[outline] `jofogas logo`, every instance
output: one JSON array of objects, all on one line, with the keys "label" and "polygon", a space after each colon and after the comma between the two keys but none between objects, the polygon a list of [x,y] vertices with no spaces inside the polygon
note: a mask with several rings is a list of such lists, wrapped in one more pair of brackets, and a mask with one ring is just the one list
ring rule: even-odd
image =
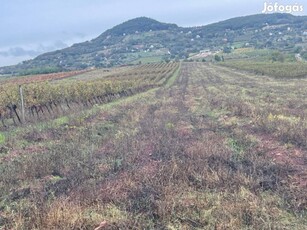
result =
[{"label": "jofogas logo", "polygon": [[275,3],[269,2],[264,2],[264,8],[262,12],[263,13],[299,13],[304,11],[304,7],[303,5],[298,3],[292,4],[283,4],[276,2]]}]

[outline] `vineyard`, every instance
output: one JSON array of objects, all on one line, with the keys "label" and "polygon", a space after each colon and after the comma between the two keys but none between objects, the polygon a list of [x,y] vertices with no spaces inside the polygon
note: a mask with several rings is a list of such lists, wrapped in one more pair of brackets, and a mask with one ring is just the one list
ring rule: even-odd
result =
[{"label": "vineyard", "polygon": [[[307,79],[278,79],[273,77],[256,75],[209,63],[195,62],[182,63],[156,64],[124,67],[119,69],[95,70],[63,80],[23,85],[27,125],[16,128],[2,128],[0,132],[0,229],[14,229],[18,230],[37,229],[187,229],[306,229],[307,223],[307,139]],[[11,108],[17,124],[20,114],[18,86],[2,87],[1,96],[6,101],[1,108]],[[13,123],[13,117],[2,120],[8,125]],[[59,113],[65,115],[52,120]],[[124,98],[106,103],[120,97]]]},{"label": "vineyard", "polygon": [[23,93],[25,108],[25,115],[28,121],[29,121],[63,113],[72,109],[87,108],[96,104],[102,104],[117,98],[130,95],[163,85],[174,73],[179,67],[179,63],[162,64],[156,64],[140,66],[133,68],[125,72],[118,72],[107,74],[102,70],[96,70],[95,73],[98,77],[100,73],[105,77],[88,80],[90,78],[81,78],[87,80],[76,80],[70,81],[62,80],[54,82],[49,80],[68,78],[76,75],[71,73],[65,76],[61,74],[41,76],[37,78],[33,77],[26,78],[15,82],[8,81],[0,85],[0,117],[2,125],[6,126],[11,123],[17,124],[22,123],[21,114],[22,109],[20,105],[21,101],[19,92],[18,85],[22,84]]},{"label": "vineyard", "polygon": [[89,70],[81,70],[79,71],[62,72],[58,73],[42,74],[30,76],[13,77],[8,79],[5,79],[1,81],[1,84],[9,84],[9,83],[21,85],[19,84],[25,84],[42,82],[47,81],[59,80],[82,74],[82,73],[89,72]]},{"label": "vineyard", "polygon": [[307,64],[303,62],[299,63],[291,62],[284,63],[270,62],[265,62],[245,61],[229,61],[221,63],[221,65],[234,68],[240,70],[248,71],[256,74],[272,76],[278,78],[299,78],[306,77],[307,75]]}]

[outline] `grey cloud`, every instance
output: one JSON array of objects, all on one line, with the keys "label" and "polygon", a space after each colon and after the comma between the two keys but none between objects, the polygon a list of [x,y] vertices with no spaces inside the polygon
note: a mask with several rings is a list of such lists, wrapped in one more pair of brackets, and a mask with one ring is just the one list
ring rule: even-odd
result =
[{"label": "grey cloud", "polygon": [[54,51],[52,50],[62,49],[68,47],[68,45],[62,41],[58,40],[53,44],[51,45],[46,45],[40,44],[34,49],[28,49],[17,46],[18,47],[11,47],[8,49],[4,51],[0,51],[0,56],[6,57],[10,56],[15,57],[27,56],[34,57],[45,52]]},{"label": "grey cloud", "polygon": [[21,47],[14,47],[10,48],[10,49],[6,51],[2,51],[1,50],[0,55],[5,57],[10,56],[16,57],[27,56],[33,56],[37,55],[37,52],[33,50],[26,50]]},{"label": "grey cloud", "polygon": [[68,47],[68,45],[62,41],[59,40],[54,43],[54,46],[56,49],[60,49]]}]

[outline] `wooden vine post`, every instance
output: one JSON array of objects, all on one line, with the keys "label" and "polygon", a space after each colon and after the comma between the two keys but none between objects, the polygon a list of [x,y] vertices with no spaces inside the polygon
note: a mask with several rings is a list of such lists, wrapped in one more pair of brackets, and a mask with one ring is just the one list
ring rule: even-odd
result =
[{"label": "wooden vine post", "polygon": [[21,85],[19,85],[19,90],[21,105],[22,121],[23,125],[25,122],[25,109],[24,100],[23,93],[23,89]]}]

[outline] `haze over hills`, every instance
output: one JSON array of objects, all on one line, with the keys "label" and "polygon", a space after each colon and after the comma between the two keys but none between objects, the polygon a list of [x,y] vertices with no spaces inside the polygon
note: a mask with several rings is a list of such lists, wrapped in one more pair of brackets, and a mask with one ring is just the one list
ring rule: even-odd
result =
[{"label": "haze over hills", "polygon": [[0,68],[0,73],[5,74],[22,74],[41,73],[81,69],[93,67],[107,67],[137,63],[143,63],[162,60],[186,59],[192,54],[196,54],[204,50],[214,52],[218,50],[230,50],[236,48],[246,47],[275,49],[294,54],[300,52],[304,58],[306,54],[307,44],[307,16],[295,16],[288,14],[260,14],[230,19],[205,26],[185,28],[177,26],[176,24],[162,23],[150,18],[142,17],[133,19],[116,26],[106,31],[96,38],[82,43],[75,44],[70,47],[60,50],[43,54],[32,60],[25,61],[18,65]]}]

